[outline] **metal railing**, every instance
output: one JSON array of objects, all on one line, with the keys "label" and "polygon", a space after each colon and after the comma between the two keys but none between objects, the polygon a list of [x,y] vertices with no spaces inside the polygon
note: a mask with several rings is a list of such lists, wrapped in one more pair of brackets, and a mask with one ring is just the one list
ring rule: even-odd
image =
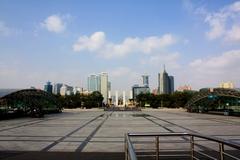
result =
[{"label": "metal railing", "polygon": [[[215,137],[207,136],[199,134],[193,133],[127,133],[125,136],[125,160],[136,160],[140,157],[155,157],[156,160],[158,160],[165,156],[169,156],[170,157],[175,156],[175,158],[179,159],[179,157],[185,156],[185,158],[193,160],[196,159],[205,159],[222,160],[231,159],[240,160],[240,144],[236,143],[230,141]],[[162,137],[176,137],[180,138],[182,142],[188,144],[187,150],[185,150],[187,154],[181,155],[183,154],[165,155],[161,155],[161,148],[160,150],[161,139],[165,139]],[[146,154],[144,154],[137,155],[137,149],[134,148],[134,141],[133,142],[131,138],[148,138],[150,137],[154,138],[154,144],[155,148],[153,150],[152,154],[147,154],[147,152],[143,152]],[[215,149],[211,145],[209,145],[213,143],[217,143],[217,147]],[[199,143],[197,142],[203,142],[208,145],[207,146]],[[141,142],[137,141],[135,143],[137,144],[141,144]],[[228,147],[228,151],[224,149]],[[171,144],[174,144],[174,141],[172,141]],[[230,151],[235,151],[233,152],[228,152]],[[147,149],[145,148],[145,150],[149,150]]]}]

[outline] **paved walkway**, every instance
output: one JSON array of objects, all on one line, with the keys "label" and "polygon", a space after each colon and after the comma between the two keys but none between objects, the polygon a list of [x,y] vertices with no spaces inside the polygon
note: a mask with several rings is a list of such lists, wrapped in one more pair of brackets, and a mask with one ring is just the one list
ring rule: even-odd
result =
[{"label": "paved walkway", "polygon": [[[45,157],[31,157],[39,152],[48,154],[50,158],[55,153],[59,153],[58,156],[65,152],[65,155],[68,160],[71,156],[75,157],[81,153],[97,153],[101,152],[110,154],[114,157],[115,154],[124,152],[124,134],[128,132],[195,132],[219,137],[240,143],[240,117],[235,117],[214,115],[190,113],[185,112],[181,110],[145,110],[141,112],[135,112],[131,111],[125,112],[106,112],[99,110],[90,111],[72,110],[66,110],[61,114],[55,114],[47,115],[43,118],[36,119],[30,118],[22,118],[0,121],[0,159],[21,159],[21,155],[24,153],[31,153],[30,159],[42,159]],[[67,156],[66,155],[71,153],[73,154]],[[89,158],[94,154],[90,154]],[[26,157],[22,159],[27,159]]]}]

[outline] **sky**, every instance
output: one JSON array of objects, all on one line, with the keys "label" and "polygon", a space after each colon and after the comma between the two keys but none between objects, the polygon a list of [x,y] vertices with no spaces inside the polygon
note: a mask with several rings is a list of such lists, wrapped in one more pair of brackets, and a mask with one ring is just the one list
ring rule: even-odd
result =
[{"label": "sky", "polygon": [[195,90],[206,87],[218,87],[220,82],[232,81],[240,89],[240,1],[228,0],[171,0],[167,1],[151,0],[123,0],[119,1],[107,0],[44,0],[40,1],[28,0],[0,0],[0,88],[28,88],[32,85],[40,89],[48,81],[87,88],[87,76],[94,73],[107,72],[112,85],[112,90],[130,90],[134,84],[142,84],[141,74],[149,74],[151,90],[157,88],[158,82],[158,73],[162,72],[164,63],[169,75],[173,75],[175,79],[175,89],[182,85],[190,85]]}]

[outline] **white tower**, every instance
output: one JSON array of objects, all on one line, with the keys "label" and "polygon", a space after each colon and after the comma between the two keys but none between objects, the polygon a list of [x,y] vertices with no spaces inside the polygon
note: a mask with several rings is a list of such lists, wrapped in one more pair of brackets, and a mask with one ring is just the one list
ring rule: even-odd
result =
[{"label": "white tower", "polygon": [[123,106],[127,105],[126,104],[126,98],[125,91],[123,91]]},{"label": "white tower", "polygon": [[133,99],[133,94],[132,90],[130,90],[129,95],[129,99]]},{"label": "white tower", "polygon": [[115,105],[118,106],[118,91],[116,91],[115,94]]},{"label": "white tower", "polygon": [[101,83],[100,81],[101,86],[100,84],[101,88],[101,94],[102,94],[104,98],[103,102],[106,104],[108,100],[108,74],[104,72],[103,71],[100,75],[100,79]]}]

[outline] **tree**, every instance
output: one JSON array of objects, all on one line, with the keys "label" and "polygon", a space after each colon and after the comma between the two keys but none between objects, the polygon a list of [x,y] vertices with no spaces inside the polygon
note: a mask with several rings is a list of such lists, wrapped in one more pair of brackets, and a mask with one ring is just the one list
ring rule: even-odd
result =
[{"label": "tree", "polygon": [[139,104],[140,107],[145,107],[145,104],[150,104],[150,107],[155,108],[162,107],[175,108],[184,107],[187,102],[187,101],[191,99],[193,95],[193,92],[175,92],[172,94],[164,94],[156,95],[149,93],[144,94],[144,93],[139,94],[136,98],[136,100]]}]

